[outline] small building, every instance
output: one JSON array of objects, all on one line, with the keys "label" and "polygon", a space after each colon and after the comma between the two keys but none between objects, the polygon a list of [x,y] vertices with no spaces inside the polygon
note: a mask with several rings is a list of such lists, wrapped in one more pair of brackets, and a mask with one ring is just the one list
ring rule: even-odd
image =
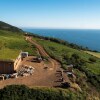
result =
[{"label": "small building", "polygon": [[[19,67],[20,64],[22,60],[22,58],[24,58],[28,56],[28,52],[23,52],[19,53],[19,54],[15,59],[11,60],[6,60],[7,59],[3,60],[0,60],[0,74],[11,74],[15,72]],[[8,58],[10,59],[10,57]]]},{"label": "small building", "polygon": [[21,54],[21,58],[23,61],[23,58],[28,57],[28,52],[21,52],[20,56]]}]

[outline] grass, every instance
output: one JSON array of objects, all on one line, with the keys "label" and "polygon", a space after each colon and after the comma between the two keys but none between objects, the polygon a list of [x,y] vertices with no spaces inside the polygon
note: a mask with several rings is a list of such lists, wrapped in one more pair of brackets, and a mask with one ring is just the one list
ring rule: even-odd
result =
[{"label": "grass", "polygon": [[6,48],[7,49],[3,48],[5,49],[1,49],[0,52],[0,60],[15,60],[19,54],[21,52],[19,50],[15,50]]},{"label": "grass", "polygon": [[100,75],[100,60],[99,62],[91,64],[89,63],[86,64],[85,68],[89,71],[95,74],[96,75]]},{"label": "grass", "polygon": [[63,62],[68,63],[63,59],[63,55],[67,55],[70,56],[75,53],[79,55],[81,58],[87,62],[85,67],[87,67],[85,68],[95,74],[100,75],[100,65],[99,67],[100,63],[100,59],[97,58],[97,61],[95,63],[91,63],[89,62],[89,58],[93,56],[92,55],[85,53],[87,52],[77,50],[75,49],[69,48],[71,47],[64,46],[64,45],[53,42],[47,40],[43,40],[36,38],[33,39],[35,40],[43,46],[49,54],[54,56],[56,58]]},{"label": "grass", "polygon": [[23,34],[19,33],[15,33],[8,31],[4,31],[0,30],[0,59],[7,60],[9,60],[16,59],[19,54],[21,51],[28,52],[29,52],[30,55],[35,55],[36,53],[36,48],[32,45],[26,41],[25,40]]},{"label": "grass", "polygon": [[98,58],[100,58],[100,53],[96,52],[85,51],[85,52]]},{"label": "grass", "polygon": [[87,54],[79,51],[75,49],[69,48],[71,47],[64,46],[64,45],[53,42],[45,40],[41,40],[37,38],[35,38],[33,39],[38,41],[38,43],[40,43],[47,51],[47,52],[52,54],[58,57],[59,59],[62,58],[62,55],[67,54],[70,56],[74,53],[76,53],[82,56],[80,57],[86,60],[92,55],[87,55]]},{"label": "grass", "polygon": [[[88,91],[88,89],[91,91],[95,91],[91,89],[91,86],[92,85],[92,86],[96,87],[96,90],[99,89],[100,85],[99,80],[100,82],[100,59],[83,51],[71,48],[67,46],[57,43],[47,40],[43,40],[38,38],[34,38],[32,39],[36,41],[41,45],[42,45],[47,52],[48,52],[51,57],[55,58],[61,62],[62,63],[62,67],[65,69],[67,68],[68,60],[64,59],[64,55],[66,55],[70,57],[72,57],[73,54],[78,54],[80,58],[84,61],[85,61],[85,65],[81,65],[74,69],[75,72],[77,77],[77,81],[79,84],[79,85],[83,91],[86,91],[84,92]],[[96,62],[92,62],[88,59],[90,58],[93,58],[93,56],[96,60]],[[90,86],[90,82],[91,84],[91,85]],[[78,70],[75,70],[76,69]]]}]

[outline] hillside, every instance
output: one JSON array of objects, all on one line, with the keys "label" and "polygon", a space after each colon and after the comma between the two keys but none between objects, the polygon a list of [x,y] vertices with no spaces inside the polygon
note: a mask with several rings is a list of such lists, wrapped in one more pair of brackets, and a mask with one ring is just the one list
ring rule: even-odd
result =
[{"label": "hillside", "polygon": [[100,52],[95,52],[85,51],[85,52],[98,58],[100,58]]},{"label": "hillside", "polygon": [[34,54],[32,55],[36,54],[35,51],[34,45],[33,47],[30,43],[29,43],[25,41],[24,37],[20,32],[18,33],[19,32],[14,32],[8,31],[0,30],[0,59],[3,60],[9,60],[16,59],[16,58],[22,50],[23,51],[29,52],[29,54]]},{"label": "hillside", "polygon": [[22,30],[14,26],[8,24],[4,22],[0,21],[0,30],[5,30],[15,32],[24,32]]},{"label": "hillside", "polygon": [[[85,49],[73,44],[73,45],[66,44],[64,41],[58,43],[59,40],[56,39],[56,41],[53,39],[46,39],[42,37],[33,35],[33,41],[35,41],[44,48],[44,49],[50,57],[60,62],[61,66],[65,71],[70,63],[74,65],[73,70],[73,72],[75,75],[76,76],[75,83],[77,83],[81,89],[81,91],[76,90],[71,88],[66,89],[52,88],[35,88],[35,87],[31,89],[27,87],[23,86],[8,86],[3,89],[0,90],[0,97],[2,100],[10,98],[9,99],[13,98],[14,100],[25,99],[23,100],[27,99],[44,100],[68,100],[90,100],[99,100],[100,96],[100,58],[98,58],[88,53],[83,51]],[[3,22],[0,22],[0,60],[11,60],[16,59],[16,58],[21,51],[28,52],[29,52],[29,55],[37,55],[36,51],[37,51],[36,47],[32,44],[29,42],[25,40],[25,36],[22,34],[22,30],[19,29]],[[71,81],[74,83],[72,79],[72,78],[69,77],[70,81]]]},{"label": "hillside", "polygon": [[[94,96],[95,95],[100,95],[100,94],[98,94],[98,92],[100,88],[100,65],[99,67],[100,63],[100,59],[95,57],[96,56],[93,56],[84,52],[85,51],[74,49],[69,47],[52,41],[39,38],[33,37],[33,40],[36,41],[43,46],[46,51],[48,52],[51,57],[57,60],[62,64],[62,68],[66,69],[67,67],[67,65],[72,64],[74,65],[74,69],[73,69],[76,76],[77,77],[76,82],[77,83],[78,83],[82,90],[86,93],[88,93],[87,91],[91,92]],[[92,89],[91,87],[92,85]],[[92,98],[92,95],[91,96]]]},{"label": "hillside", "polygon": [[[83,60],[83,64],[84,62],[88,62],[86,63],[88,64],[92,67],[89,67],[89,70],[93,72],[95,74],[99,75],[100,74],[100,70],[99,69],[100,67],[97,67],[99,65],[97,65],[93,71],[92,66],[96,66],[94,65],[96,64],[100,64],[100,59],[96,58],[96,57],[86,53],[83,51],[71,48],[67,46],[61,44],[46,40],[42,40],[38,38],[32,38],[42,45],[49,54],[56,59],[60,61],[64,64],[67,65],[72,63],[74,62],[69,61],[69,57],[70,59],[72,55],[75,54],[77,55],[75,56],[79,56],[80,59]],[[88,59],[90,58],[94,58],[96,61],[97,62],[92,62]]]}]

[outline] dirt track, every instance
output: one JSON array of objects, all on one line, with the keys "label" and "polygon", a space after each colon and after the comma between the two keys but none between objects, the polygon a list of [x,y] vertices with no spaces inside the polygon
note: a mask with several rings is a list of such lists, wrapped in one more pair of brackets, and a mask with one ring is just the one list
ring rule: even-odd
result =
[{"label": "dirt track", "polygon": [[[49,69],[53,70],[49,72],[53,75],[58,73],[56,72],[58,71],[62,71],[63,72],[63,68],[62,70],[60,63],[54,59],[51,58],[41,45],[39,45],[36,41],[32,40],[32,37],[26,37],[27,40],[34,45],[35,45],[41,55],[44,56],[48,57],[50,59],[48,59],[50,63],[49,68]],[[57,77],[55,78],[59,80],[59,78],[63,77],[64,79],[64,81],[70,82],[69,78],[67,77],[66,73],[63,73],[63,75],[58,78]],[[60,85],[61,83],[60,81],[58,85],[56,82],[56,86]]]},{"label": "dirt track", "polygon": [[[47,53],[42,46],[37,43],[35,42],[37,41],[33,41],[31,37],[26,37],[29,42],[36,46],[36,47],[41,55],[44,56],[48,57],[49,62],[53,65],[50,66],[55,70],[57,69],[58,65],[60,65],[57,61],[51,58]],[[60,67],[59,66],[59,68],[60,68]]]}]

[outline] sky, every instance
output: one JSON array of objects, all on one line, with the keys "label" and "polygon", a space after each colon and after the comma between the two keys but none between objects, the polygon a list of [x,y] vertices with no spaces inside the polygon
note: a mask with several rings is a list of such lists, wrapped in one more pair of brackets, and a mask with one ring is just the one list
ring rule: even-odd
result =
[{"label": "sky", "polygon": [[100,29],[100,0],[0,0],[0,20],[6,22],[15,26],[22,27],[39,28],[57,28],[74,29]]}]

